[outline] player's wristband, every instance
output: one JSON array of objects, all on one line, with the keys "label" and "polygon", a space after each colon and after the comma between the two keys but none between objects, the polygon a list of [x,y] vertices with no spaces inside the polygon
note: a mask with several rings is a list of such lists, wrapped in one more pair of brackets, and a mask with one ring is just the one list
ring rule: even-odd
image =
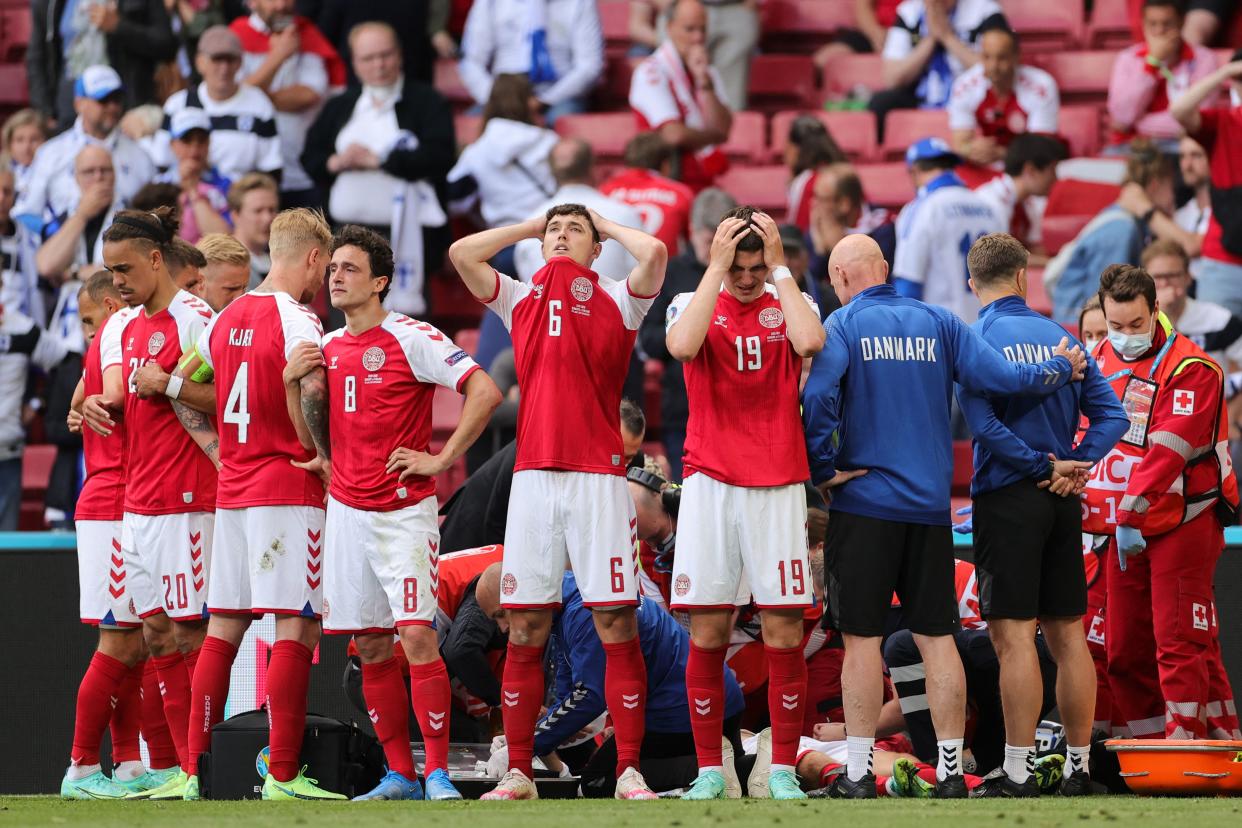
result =
[{"label": "player's wristband", "polygon": [[771,269],[771,274],[773,282],[776,283],[785,279],[792,279],[793,277],[791,272],[788,267],[781,265]]},{"label": "player's wristband", "polygon": [[178,399],[184,383],[184,378],[174,375],[169,377],[166,387],[165,394],[169,399],[174,400]]}]

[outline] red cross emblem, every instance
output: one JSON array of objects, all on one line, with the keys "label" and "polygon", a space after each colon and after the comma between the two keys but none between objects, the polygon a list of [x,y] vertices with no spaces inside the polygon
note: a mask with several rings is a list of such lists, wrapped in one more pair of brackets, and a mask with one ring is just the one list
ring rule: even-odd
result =
[{"label": "red cross emblem", "polygon": [[1200,603],[1193,603],[1192,607],[1193,625],[1195,629],[1201,630],[1205,630],[1209,629],[1208,619],[1205,605]]},{"label": "red cross emblem", "polygon": [[1173,396],[1173,402],[1172,413],[1179,415],[1188,415],[1193,413],[1194,409],[1194,401],[1195,395],[1193,391],[1185,390],[1177,390]]}]

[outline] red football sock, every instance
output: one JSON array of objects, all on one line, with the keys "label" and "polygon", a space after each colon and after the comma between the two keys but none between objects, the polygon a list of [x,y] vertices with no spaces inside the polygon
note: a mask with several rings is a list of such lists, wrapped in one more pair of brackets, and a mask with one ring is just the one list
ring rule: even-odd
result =
[{"label": "red football sock", "polygon": [[768,699],[772,732],[772,764],[794,766],[803,725],[803,708],[805,701],[807,681],[806,663],[801,647],[777,648],[764,645],[769,668]]},{"label": "red football sock", "polygon": [[112,761],[114,765],[130,761],[140,761],[139,733],[141,714],[141,682],[145,665],[141,662],[129,669],[117,692],[115,705],[112,710],[110,724],[112,747]]},{"label": "red football sock", "polygon": [[200,754],[210,751],[211,729],[223,719],[229,689],[231,668],[238,650],[228,641],[211,636],[207,636],[200,650],[195,651],[196,664],[192,674],[189,718],[188,741],[189,774],[196,775]]},{"label": "red football sock", "polygon": [[188,732],[190,684],[190,678],[183,655],[178,650],[170,654],[152,658],[158,673],[159,686],[162,696],[164,712],[175,748],[179,764],[185,772],[191,773],[188,756]]},{"label": "red football sock", "polygon": [[387,661],[362,664],[363,693],[376,734],[383,748],[389,769],[412,780],[417,776],[410,746],[406,690],[402,675],[405,664],[403,659],[394,657]]},{"label": "red football sock", "polygon": [[627,642],[603,644],[606,656],[605,683],[605,698],[614,727],[618,755],[616,771],[618,778],[628,767],[638,767],[645,726],[646,668],[637,636]]},{"label": "red football sock", "polygon": [[71,759],[75,765],[94,765],[100,762],[99,756],[103,733],[113,715],[112,700],[125,680],[129,670],[121,661],[96,650],[79,685],[76,704],[75,723]]},{"label": "red football sock", "polygon": [[[918,770],[917,775],[919,778],[933,785],[937,784],[936,771],[935,765],[919,762],[917,765]],[[983,782],[983,778],[979,776],[970,774],[963,774],[964,781],[968,791],[973,789]]]},{"label": "red football sock", "polygon": [[201,647],[183,655],[187,667],[187,670],[192,680],[201,651]]},{"label": "red football sock", "polygon": [[277,782],[289,782],[298,775],[298,763],[305,729],[309,675],[313,654],[312,650],[295,640],[280,640],[273,645],[267,675],[269,727],[269,771]]},{"label": "red football sock", "polygon": [[844,765],[837,763],[828,763],[820,770],[819,777],[820,788],[827,787],[831,784],[833,777],[840,773],[845,773]]},{"label": "red football sock", "polygon": [[502,719],[509,755],[509,765],[511,769],[520,771],[531,779],[534,729],[543,700],[545,688],[543,670],[543,647],[524,646],[509,641],[502,683]]},{"label": "red football sock", "polygon": [[148,767],[154,770],[162,770],[170,768],[178,764],[178,757],[165,714],[161,693],[158,672],[152,658],[139,663],[144,666],[142,682],[141,734],[148,747]]},{"label": "red football sock", "polygon": [[722,743],[725,697],[724,688],[724,667],[727,648],[701,648],[692,642],[688,656],[685,676],[691,725],[698,763],[701,768],[723,766]]},{"label": "red football sock", "polygon": [[425,776],[438,769],[447,771],[447,756],[449,740],[448,718],[451,700],[451,692],[448,674],[442,660],[438,658],[434,661],[424,664],[409,664],[411,680],[411,701],[421,729],[425,746]]}]

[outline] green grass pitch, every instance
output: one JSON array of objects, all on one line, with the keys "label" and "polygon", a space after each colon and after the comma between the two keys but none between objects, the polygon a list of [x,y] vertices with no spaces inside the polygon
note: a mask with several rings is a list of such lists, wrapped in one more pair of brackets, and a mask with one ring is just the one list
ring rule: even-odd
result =
[{"label": "green grass pitch", "polygon": [[799,828],[803,826],[860,828],[910,826],[921,828],[1006,828],[1015,824],[1027,828],[1069,828],[1087,823],[1115,823],[1117,827],[1182,825],[1191,828],[1237,828],[1242,822],[1242,799],[1147,799],[1132,797],[1102,797],[1074,800],[936,802],[921,800],[885,800],[862,802],[818,800],[794,804],[747,800],[709,803],[658,802],[623,803],[607,800],[548,800],[532,803],[289,803],[235,802],[165,803],[65,802],[53,797],[0,797],[0,826],[79,825],[95,828],[218,828],[288,827],[363,828],[370,826],[433,826],[439,828],[647,828],[654,825],[681,828]]}]

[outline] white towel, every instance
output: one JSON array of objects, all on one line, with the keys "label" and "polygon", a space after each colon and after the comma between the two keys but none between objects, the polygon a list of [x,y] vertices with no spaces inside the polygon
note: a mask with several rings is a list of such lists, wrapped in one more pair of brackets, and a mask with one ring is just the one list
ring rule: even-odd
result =
[{"label": "white towel", "polygon": [[[433,187],[425,180],[406,181],[394,190],[391,229],[391,244],[394,255],[394,272],[390,292],[384,304],[386,308],[416,317],[424,314],[427,309],[423,290],[425,275],[423,228],[443,226],[448,221]],[[418,137],[407,131],[402,131],[392,149],[412,150],[418,147]]]}]

